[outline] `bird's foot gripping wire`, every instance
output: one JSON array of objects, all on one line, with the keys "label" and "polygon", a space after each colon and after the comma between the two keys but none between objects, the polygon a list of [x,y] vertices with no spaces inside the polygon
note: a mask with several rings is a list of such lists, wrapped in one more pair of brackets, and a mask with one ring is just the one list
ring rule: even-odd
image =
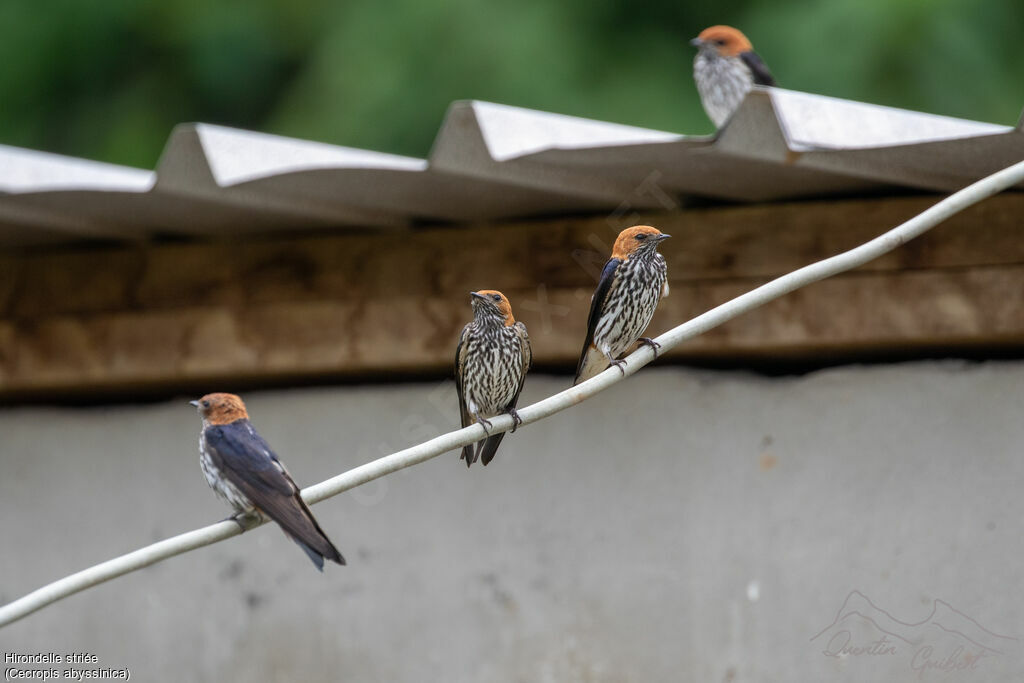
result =
[{"label": "bird's foot gripping wire", "polygon": [[221,521],[231,521],[238,525],[241,532],[245,532],[260,520],[260,513],[255,511],[239,511]]},{"label": "bird's foot gripping wire", "polygon": [[627,362],[623,360],[613,359],[609,359],[610,365],[616,367],[624,377],[625,373],[623,367]]},{"label": "bird's foot gripping wire", "polygon": [[492,424],[490,421],[483,417],[477,416],[477,422],[483,426],[485,430],[489,435]]},{"label": "bird's foot gripping wire", "polygon": [[513,419],[513,425],[509,433],[514,433],[520,424],[524,423],[522,419],[519,415],[515,408],[510,408],[507,412]]},{"label": "bird's foot gripping wire", "polygon": [[658,351],[661,347],[661,344],[650,338],[646,337],[639,337],[638,342],[642,345],[651,347],[654,352],[655,357],[659,356],[658,355]]}]

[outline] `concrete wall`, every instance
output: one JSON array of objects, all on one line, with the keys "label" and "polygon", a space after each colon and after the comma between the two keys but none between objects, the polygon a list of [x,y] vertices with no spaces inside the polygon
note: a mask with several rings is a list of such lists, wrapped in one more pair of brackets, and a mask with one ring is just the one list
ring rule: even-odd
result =
[{"label": "concrete wall", "polygon": [[[798,378],[769,379],[736,373],[653,368],[581,406],[508,437],[491,466],[466,469],[454,452],[318,505],[313,511],[351,564],[317,573],[302,552],[273,526],[176,558],[67,599],[0,631],[2,652],[87,652],[104,668],[128,667],[138,681],[294,680],[531,682],[538,681],[910,681],[1019,681],[1024,673],[1024,413],[1024,363],[941,363],[833,369]],[[153,541],[223,518],[227,511],[205,485],[196,458],[197,417],[183,400],[159,404],[80,409],[17,408],[0,412],[0,600],[9,601],[53,579]],[[246,396],[255,423],[304,485],[455,426],[456,408],[451,383],[257,392]],[[527,383],[527,403],[562,388],[568,380],[534,375]]]}]

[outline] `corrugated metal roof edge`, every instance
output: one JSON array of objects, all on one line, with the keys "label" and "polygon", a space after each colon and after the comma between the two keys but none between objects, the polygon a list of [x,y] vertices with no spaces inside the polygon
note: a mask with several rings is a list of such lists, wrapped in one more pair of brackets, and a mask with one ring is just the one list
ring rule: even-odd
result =
[{"label": "corrugated metal roof edge", "polygon": [[[206,124],[181,124],[173,130],[154,172],[0,145],[0,238],[27,237],[44,226],[55,232],[117,237],[159,231],[203,234],[290,229],[305,226],[396,226],[418,220],[462,221],[615,209],[625,203],[636,209],[665,208],[665,197],[696,195],[750,201],[824,195],[891,186],[948,191],[1024,157],[1024,113],[1015,128],[950,118],[773,88],[755,88],[718,136],[689,136],[478,101],[456,101],[449,107],[428,159],[419,159]],[[659,192],[643,192],[655,175]]]}]

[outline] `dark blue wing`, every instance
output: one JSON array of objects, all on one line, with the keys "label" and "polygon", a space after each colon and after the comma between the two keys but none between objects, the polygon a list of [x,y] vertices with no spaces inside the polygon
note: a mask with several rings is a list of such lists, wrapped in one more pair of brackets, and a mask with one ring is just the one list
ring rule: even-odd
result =
[{"label": "dark blue wing", "polygon": [[767,66],[755,52],[750,51],[741,53],[739,56],[752,72],[753,80],[756,85],[771,86],[775,86],[775,81]]},{"label": "dark blue wing", "polygon": [[301,497],[300,490],[266,442],[251,426],[248,420],[244,419],[227,424],[208,427],[204,433],[208,454],[224,476],[260,510],[281,526],[285,533],[299,544],[321,571],[324,557],[343,565],[344,559],[322,530]]},{"label": "dark blue wing", "polygon": [[[299,489],[283,470],[277,457],[262,437],[252,429],[248,420],[239,420],[232,423],[208,427],[205,434],[207,444],[216,465],[226,476],[258,505],[256,497],[268,494],[291,496]],[[249,495],[249,488],[253,489],[256,496]]]},{"label": "dark blue wing", "polygon": [[612,257],[603,268],[599,282],[592,298],[590,310],[588,318],[587,333],[582,349],[576,375],[579,378],[588,349],[592,343],[594,334],[599,320],[604,309],[604,305],[608,295],[616,271],[622,260]]}]

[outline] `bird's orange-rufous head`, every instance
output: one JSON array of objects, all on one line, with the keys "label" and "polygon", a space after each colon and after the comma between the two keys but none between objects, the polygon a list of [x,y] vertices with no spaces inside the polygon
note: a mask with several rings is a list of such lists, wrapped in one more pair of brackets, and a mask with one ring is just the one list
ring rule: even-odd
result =
[{"label": "bird's orange-rufous head", "polygon": [[734,57],[745,52],[749,52],[753,50],[751,43],[741,31],[732,27],[724,25],[716,25],[705,29],[690,43],[698,48],[711,50],[716,52],[723,57]]},{"label": "bird's orange-rufous head", "polygon": [[655,227],[640,225],[628,228],[620,232],[615,242],[612,253],[612,258],[624,260],[641,251],[647,249],[655,251],[659,242],[671,236],[661,232]]},{"label": "bird's orange-rufous head", "polygon": [[515,320],[512,313],[510,304],[506,296],[497,290],[480,290],[475,292],[471,292],[471,303],[475,312],[479,311],[492,315],[499,316],[503,319],[505,326],[511,326],[515,324]]},{"label": "bird's orange-rufous head", "polygon": [[195,406],[204,422],[213,425],[229,424],[238,420],[249,418],[244,404],[239,396],[228,393],[209,393],[198,400],[189,402]]}]

